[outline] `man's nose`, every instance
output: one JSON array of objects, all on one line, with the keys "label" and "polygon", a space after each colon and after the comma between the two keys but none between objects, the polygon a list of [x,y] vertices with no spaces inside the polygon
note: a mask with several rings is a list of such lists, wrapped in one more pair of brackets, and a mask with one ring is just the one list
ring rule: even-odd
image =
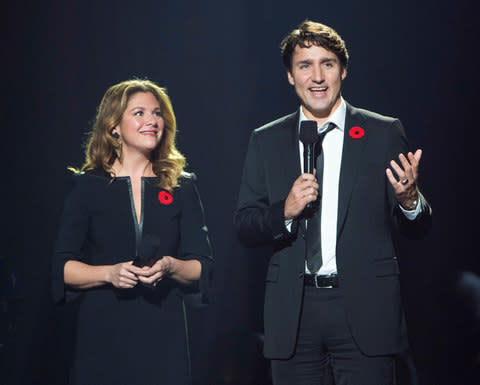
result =
[{"label": "man's nose", "polygon": [[324,79],[324,75],[321,66],[313,66],[312,76],[312,80],[319,83],[323,81]]}]

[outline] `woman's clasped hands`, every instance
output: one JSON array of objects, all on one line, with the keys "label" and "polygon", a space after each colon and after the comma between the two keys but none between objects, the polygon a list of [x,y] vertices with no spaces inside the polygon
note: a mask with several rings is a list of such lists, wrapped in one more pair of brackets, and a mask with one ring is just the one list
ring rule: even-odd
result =
[{"label": "woman's clasped hands", "polygon": [[135,266],[132,261],[119,263],[111,266],[107,275],[107,281],[117,288],[126,289],[135,287],[139,282],[148,287],[154,287],[162,280],[170,276],[172,271],[172,257],[168,256],[165,256],[155,261],[151,266],[146,265],[142,267]]}]

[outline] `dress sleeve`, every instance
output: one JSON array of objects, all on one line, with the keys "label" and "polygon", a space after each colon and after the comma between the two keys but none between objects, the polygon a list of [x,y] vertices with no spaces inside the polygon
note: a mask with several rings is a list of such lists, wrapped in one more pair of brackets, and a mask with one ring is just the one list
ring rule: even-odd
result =
[{"label": "dress sleeve", "polygon": [[67,288],[64,282],[64,265],[69,260],[76,260],[83,261],[82,254],[88,228],[88,213],[85,205],[86,199],[86,193],[82,187],[82,183],[83,175],[74,176],[74,187],[67,197],[65,201],[54,252],[52,259],[52,286],[53,298],[56,303],[64,300],[68,302],[78,297],[80,292]]},{"label": "dress sleeve", "polygon": [[208,230],[205,222],[203,206],[195,183],[196,177],[192,173],[191,176],[183,179],[181,188],[182,208],[178,257],[183,260],[188,260],[197,259],[201,264],[201,275],[198,285],[183,288],[182,291],[187,304],[195,306],[211,303],[213,299],[213,292],[212,288],[213,278],[213,259],[211,247],[208,235]]}]

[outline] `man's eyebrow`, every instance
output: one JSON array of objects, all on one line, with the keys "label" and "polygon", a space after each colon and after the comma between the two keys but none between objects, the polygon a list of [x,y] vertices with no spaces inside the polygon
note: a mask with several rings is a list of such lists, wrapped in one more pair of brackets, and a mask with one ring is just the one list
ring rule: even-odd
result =
[{"label": "man's eyebrow", "polygon": [[[335,58],[324,58],[320,60],[320,63],[336,62],[335,63],[339,61]],[[303,59],[305,60],[301,60],[296,63],[297,65],[304,64],[311,64],[313,61],[313,59]]]},{"label": "man's eyebrow", "polygon": [[312,63],[312,59],[303,59],[305,60],[298,61],[297,64],[308,64]]}]

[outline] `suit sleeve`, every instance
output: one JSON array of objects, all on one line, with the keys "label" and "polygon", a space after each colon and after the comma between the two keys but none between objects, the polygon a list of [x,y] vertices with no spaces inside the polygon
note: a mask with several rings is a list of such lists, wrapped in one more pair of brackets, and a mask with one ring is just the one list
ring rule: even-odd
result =
[{"label": "suit sleeve", "polygon": [[53,298],[56,303],[64,300],[68,302],[78,297],[81,293],[70,289],[64,284],[64,266],[67,261],[72,260],[76,260],[83,261],[82,253],[88,229],[88,210],[85,204],[86,198],[86,194],[82,186],[82,176],[74,176],[75,183],[73,189],[66,198],[61,219],[51,266],[52,272],[52,288]]},{"label": "suit sleeve", "polygon": [[181,187],[182,205],[182,209],[180,229],[180,240],[178,258],[185,260],[197,259],[201,264],[201,276],[198,284],[191,287],[184,287],[182,291],[184,298],[188,304],[196,306],[212,302],[213,298],[213,259],[211,247],[208,235],[208,230],[205,222],[203,206],[195,182],[196,177],[192,173],[190,178],[185,178]]},{"label": "suit sleeve", "polygon": [[[234,220],[238,236],[242,242],[247,246],[258,246],[288,239],[294,235],[295,231],[290,232],[286,229],[284,214],[285,199],[277,202],[270,202],[268,197],[267,176],[265,173],[264,161],[262,155],[262,150],[259,144],[258,132],[253,132],[250,139],[244,166],[237,207]],[[296,228],[296,220],[292,227]]]},{"label": "suit sleeve", "polygon": [[[391,210],[395,225],[401,234],[410,239],[418,239],[423,238],[427,234],[431,227],[431,219],[432,209],[420,190],[418,191],[419,203],[421,206],[421,211],[417,217],[413,220],[408,219],[404,214],[400,208],[391,185],[387,180],[389,199]],[[411,150],[409,147],[407,138],[403,126],[398,119],[392,122],[390,149],[390,159],[397,160],[400,153],[406,154]]]}]

